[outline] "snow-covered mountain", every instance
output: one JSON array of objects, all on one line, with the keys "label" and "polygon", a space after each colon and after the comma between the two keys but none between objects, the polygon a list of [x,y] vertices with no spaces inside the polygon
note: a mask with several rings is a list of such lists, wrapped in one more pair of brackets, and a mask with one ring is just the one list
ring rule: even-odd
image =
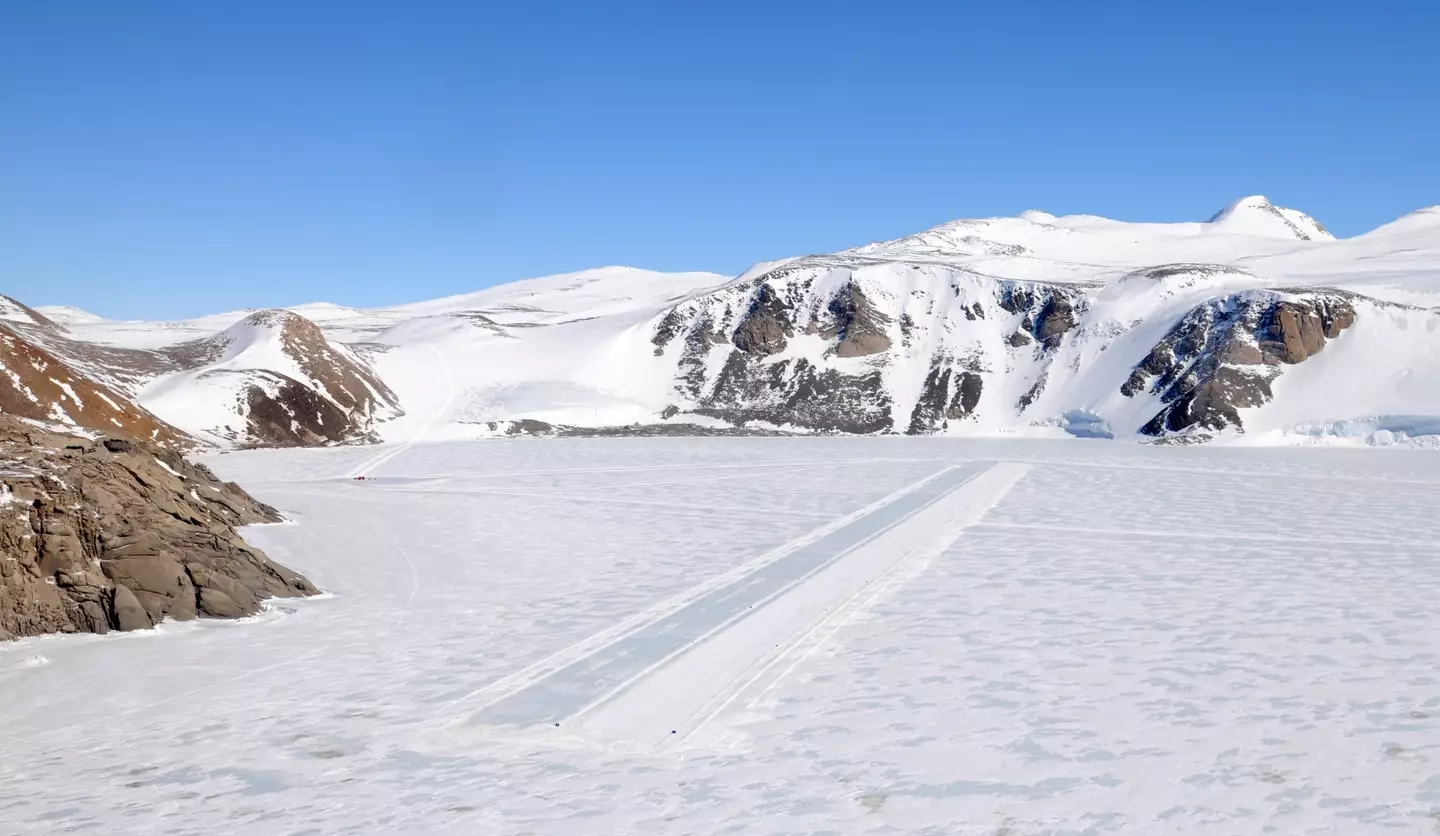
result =
[{"label": "snow-covered mountain", "polygon": [[217,335],[170,346],[162,350],[180,370],[154,380],[139,393],[140,403],[193,435],[218,444],[235,443],[292,446],[375,440],[374,425],[404,413],[394,395],[355,350],[329,342],[317,324],[291,311],[267,310],[252,314]]},{"label": "snow-covered mountain", "polygon": [[[1403,400],[1373,382],[1430,371],[1440,317],[1431,309],[1398,303],[1387,294],[1366,295],[1381,277],[1423,297],[1440,261],[1440,224],[1405,221],[1403,241],[1386,231],[1338,242],[1310,217],[1252,196],[1235,202],[1203,224],[1130,224],[1085,216],[1060,218],[1033,211],[1016,218],[957,221],[921,233],[837,253],[761,265],[726,286],[662,312],[652,324],[654,351],[673,372],[677,410],[738,422],[851,432],[984,433],[1060,429],[1078,435],[1207,437],[1215,432],[1246,429],[1295,431],[1300,424],[1368,414],[1432,414],[1440,385],[1416,386]],[[1346,368],[1296,392],[1288,368],[1303,365]],[[1392,254],[1422,270],[1393,271]]]},{"label": "snow-covered mountain", "polygon": [[0,308],[0,319],[48,338],[58,355],[183,430],[213,443],[309,444],[382,438],[393,441],[475,436],[520,427],[694,426],[860,433],[1026,434],[1282,441],[1353,432],[1381,438],[1416,433],[1440,412],[1440,208],[1421,210],[1359,237],[1337,240],[1310,216],[1255,196],[1235,201],[1203,223],[1139,223],[1029,211],[1018,217],[959,220],[904,237],[837,252],[763,262],[734,278],[706,273],[666,274],[616,267],[517,282],[444,299],[367,311],[323,302],[279,312],[240,311],[172,323],[108,322],[77,308]]},{"label": "snow-covered mountain", "polygon": [[[77,309],[51,309],[45,314],[6,297],[0,297],[0,356],[8,380],[0,383],[0,411],[57,425],[135,436],[173,446],[202,442],[217,445],[309,445],[378,440],[374,425],[404,413],[394,395],[356,350],[331,342],[313,322],[289,311],[270,310],[253,313],[215,334],[165,342],[155,335],[185,336],[189,329],[131,323],[121,328]],[[130,332],[131,328],[146,341],[104,340],[108,331]],[[75,333],[89,327],[99,334]]]}]

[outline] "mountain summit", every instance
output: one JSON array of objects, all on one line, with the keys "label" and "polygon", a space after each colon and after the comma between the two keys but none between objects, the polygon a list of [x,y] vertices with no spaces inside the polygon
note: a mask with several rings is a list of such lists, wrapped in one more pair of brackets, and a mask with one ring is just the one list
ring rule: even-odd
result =
[{"label": "mountain summit", "polygon": [[1231,203],[1210,218],[1207,223],[1230,233],[1315,241],[1335,240],[1333,235],[1312,217],[1300,211],[1276,206],[1262,195],[1244,197]]}]

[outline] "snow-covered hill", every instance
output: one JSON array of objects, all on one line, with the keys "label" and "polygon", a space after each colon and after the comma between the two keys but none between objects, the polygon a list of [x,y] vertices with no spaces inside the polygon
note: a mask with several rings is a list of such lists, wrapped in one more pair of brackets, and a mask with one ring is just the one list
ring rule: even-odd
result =
[{"label": "snow-covered hill", "polygon": [[[734,278],[705,273],[667,274],[616,267],[517,282],[444,299],[366,311],[325,302],[299,306],[287,313],[236,311],[183,322],[110,322],[76,309],[6,307],[0,317],[69,347],[80,365],[183,429],[218,443],[323,443],[379,437],[393,441],[463,437],[548,424],[584,427],[675,424],[861,433],[1023,434],[1282,441],[1350,434],[1392,438],[1440,424],[1440,304],[1440,208],[1421,210],[1356,238],[1335,239],[1313,218],[1255,195],[1235,201],[1202,223],[1139,223],[1029,211],[1018,217],[959,220],[904,237],[837,252],[763,262]],[[348,370],[339,384],[305,366],[303,360]],[[284,349],[286,328],[308,336]],[[266,415],[264,431],[246,423]]]},{"label": "snow-covered hill", "polygon": [[[180,444],[186,441],[181,433],[132,401],[124,394],[82,373],[61,358],[33,340],[10,322],[0,322],[0,412],[23,419],[66,428],[124,435],[169,446]],[[0,305],[13,301],[0,296]]]},{"label": "snow-covered hill", "polygon": [[393,393],[354,350],[330,343],[315,323],[291,311],[267,310],[249,316],[215,336],[167,347],[162,351],[183,370],[159,378],[139,393],[140,403],[196,436],[218,444],[236,443],[291,446],[374,440],[374,425],[404,413]]},{"label": "snow-covered hill", "polygon": [[[166,344],[154,335],[183,335],[199,328],[110,323],[95,317],[50,308],[55,318],[0,296],[0,358],[9,379],[0,385],[0,411],[66,426],[126,434],[171,445],[188,445],[198,441],[218,445],[309,445],[378,440],[374,425],[404,413],[395,397],[358,351],[330,341],[315,323],[290,311],[270,310],[251,314],[218,333]],[[101,341],[81,330],[147,335],[140,341]]]}]

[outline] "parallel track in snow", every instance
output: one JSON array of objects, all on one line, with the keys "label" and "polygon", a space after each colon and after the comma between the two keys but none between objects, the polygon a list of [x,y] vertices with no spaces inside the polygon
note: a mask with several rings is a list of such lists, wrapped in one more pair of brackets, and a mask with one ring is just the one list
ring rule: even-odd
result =
[{"label": "parallel track in snow", "polygon": [[506,678],[452,702],[445,711],[465,702],[478,703],[464,720],[472,725],[543,731],[548,728],[627,745],[653,748],[691,740],[743,695],[769,687],[876,597],[880,588],[903,564],[935,555],[998,501],[1027,468],[1008,464],[972,463],[946,468],[832,524]]}]

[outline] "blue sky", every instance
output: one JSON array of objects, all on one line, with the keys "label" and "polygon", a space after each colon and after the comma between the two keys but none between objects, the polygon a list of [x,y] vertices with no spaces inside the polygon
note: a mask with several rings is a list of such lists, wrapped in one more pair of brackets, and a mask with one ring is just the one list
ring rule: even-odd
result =
[{"label": "blue sky", "polygon": [[858,245],[960,217],[1014,214],[1027,208],[1145,220],[1199,220],[1239,195],[1258,193],[1313,214],[1339,235],[1353,235],[1440,199],[1439,3],[1078,3],[622,2],[468,1],[34,2],[0,4],[0,290],[34,304],[75,304],[112,317],[165,317],[320,300],[363,306],[423,299],[531,276],[611,264],[733,273],[758,260]]}]

